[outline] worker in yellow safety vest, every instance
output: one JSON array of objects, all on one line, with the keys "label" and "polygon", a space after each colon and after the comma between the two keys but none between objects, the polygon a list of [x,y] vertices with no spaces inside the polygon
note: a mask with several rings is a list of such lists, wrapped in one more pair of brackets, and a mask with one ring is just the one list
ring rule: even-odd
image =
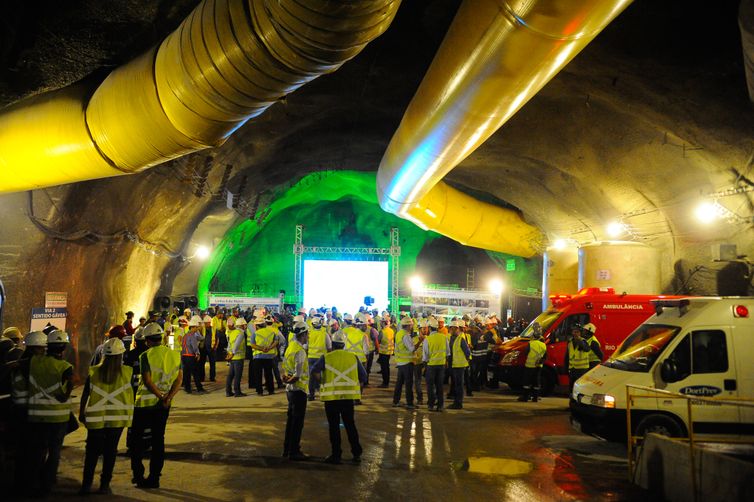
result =
[{"label": "worker in yellow safety vest", "polygon": [[[360,312],[353,319],[353,325],[347,326],[343,331],[346,337],[345,344],[346,342],[345,350],[355,355],[362,365],[366,365],[368,348],[367,331],[367,324],[365,314]],[[362,400],[358,399],[355,404],[360,405]],[[368,387],[368,381],[363,384]]]},{"label": "worker in yellow safety vest", "polygon": [[390,318],[386,311],[380,321],[379,340],[379,344],[378,353],[379,351],[378,362],[381,369],[382,383],[379,387],[384,388],[388,388],[390,383],[390,358],[394,355],[395,347],[395,332],[390,325]]},{"label": "worker in yellow safety vest", "polygon": [[[148,348],[140,357],[139,362],[141,378],[136,394],[134,412],[131,430],[132,437],[131,456],[132,481],[140,488],[159,488],[159,480],[164,463],[164,436],[172,400],[180,388],[182,377],[180,354],[162,344],[164,333],[158,324],[150,323],[144,328],[143,332]],[[147,429],[151,430],[151,449],[149,475],[145,478],[145,469],[142,461],[145,448],[144,436]]]},{"label": "worker in yellow safety vest", "polygon": [[263,395],[263,385],[262,376],[264,371],[264,383],[270,395],[274,394],[275,384],[273,377],[273,364],[277,354],[277,348],[279,343],[276,336],[277,330],[273,328],[274,319],[269,315],[263,318],[264,324],[259,323],[255,321],[256,330],[251,334],[250,341],[250,345],[253,350],[253,365],[254,379],[257,395]]},{"label": "worker in yellow safety vest", "polygon": [[103,363],[89,368],[88,375],[80,402],[79,419],[87,427],[87,435],[82,485],[79,494],[84,495],[90,493],[98,458],[103,456],[103,464],[98,494],[112,494],[110,486],[117,453],[117,447],[124,428],[131,426],[134,404],[134,396],[131,385],[133,368],[123,365],[124,344],[117,338],[111,338],[105,343]]},{"label": "worker in yellow safety vest", "polygon": [[426,372],[426,376],[428,396],[428,406],[431,411],[444,411],[443,379],[446,365],[450,352],[448,338],[443,334],[438,331],[439,324],[437,318],[430,316],[427,321],[430,332],[429,336],[423,341],[423,361],[427,364]]},{"label": "worker in yellow safety vest", "polygon": [[414,388],[416,404],[421,406],[424,402],[423,397],[424,374],[426,365],[423,360],[423,342],[429,334],[429,329],[427,319],[412,319],[409,315],[408,319],[412,321],[411,334],[413,343],[417,345],[417,349],[414,353]]},{"label": "worker in yellow safety vest", "polygon": [[344,343],[338,338],[332,341],[332,351],[327,353],[318,360],[311,369],[311,377],[321,380],[322,384],[320,399],[324,404],[329,428],[329,435],[331,443],[331,453],[324,461],[333,464],[340,464],[342,455],[340,425],[342,421],[348,437],[354,462],[360,462],[362,451],[354,417],[354,405],[361,397],[361,386],[367,379],[366,371],[356,354],[344,350]]},{"label": "worker in yellow safety vest", "polygon": [[469,366],[469,361],[471,354],[469,346],[465,336],[462,330],[463,321],[458,319],[451,320],[449,342],[451,350],[451,369],[453,377],[453,404],[448,407],[450,409],[463,409],[464,385],[464,380],[465,372]]},{"label": "worker in yellow safety vest", "polygon": [[539,400],[540,383],[540,375],[543,362],[546,357],[547,348],[543,340],[543,336],[541,326],[537,321],[532,324],[532,334],[524,353],[526,357],[523,378],[523,393],[517,400],[521,402],[527,402],[530,398],[533,403]]},{"label": "worker in yellow safety vest", "polygon": [[395,356],[398,373],[396,384],[393,396],[393,406],[396,407],[400,405],[400,399],[404,382],[406,389],[406,409],[414,409],[414,394],[413,390],[415,361],[417,349],[421,346],[421,339],[414,340],[412,334],[413,320],[409,317],[403,317],[400,322],[401,328],[395,336]]},{"label": "worker in yellow safety vest", "polygon": [[30,438],[29,451],[29,472],[41,476],[34,480],[32,485],[39,495],[47,494],[55,483],[61,450],[71,414],[70,396],[73,388],[73,366],[62,359],[62,354],[69,342],[68,334],[60,330],[53,330],[47,336],[47,355],[33,355],[29,365],[28,396],[28,417]]},{"label": "worker in yellow safety vest", "polygon": [[[283,450],[283,456],[295,461],[305,460],[309,457],[301,451],[301,439],[307,404],[307,394],[311,388],[309,384],[309,359],[304,348],[308,341],[309,327],[305,322],[298,322],[293,327],[294,339],[289,343],[284,356],[282,379],[286,384],[288,407]],[[312,319],[314,325],[319,324],[321,327],[321,317]]]},{"label": "worker in yellow safety vest", "polygon": [[591,323],[588,323],[583,326],[583,331],[586,343],[589,347],[589,369],[593,368],[601,363],[604,356],[599,342],[595,335],[597,329],[595,325]]},{"label": "worker in yellow safety vest", "polygon": [[231,320],[228,325],[227,335],[229,343],[227,353],[229,368],[228,374],[226,378],[226,397],[245,397],[246,395],[241,391],[240,387],[246,354],[246,342],[247,338],[246,323],[244,317],[237,320]]},{"label": "worker in yellow safety vest", "polygon": [[[311,368],[317,360],[327,352],[332,351],[332,340],[327,330],[323,325],[323,318],[321,314],[317,313],[311,319],[311,328],[308,333],[308,347],[307,352],[308,362],[307,366]],[[316,390],[319,390],[319,382],[314,379],[307,378],[308,382],[308,401],[314,401]],[[295,331],[290,332],[295,336]],[[297,322],[294,327],[299,324]]]},{"label": "worker in yellow safety vest", "polygon": [[574,324],[571,329],[571,338],[568,342],[565,357],[565,366],[569,374],[569,395],[572,390],[574,383],[589,370],[589,354],[590,350],[588,345],[582,335],[582,328],[579,324]]}]

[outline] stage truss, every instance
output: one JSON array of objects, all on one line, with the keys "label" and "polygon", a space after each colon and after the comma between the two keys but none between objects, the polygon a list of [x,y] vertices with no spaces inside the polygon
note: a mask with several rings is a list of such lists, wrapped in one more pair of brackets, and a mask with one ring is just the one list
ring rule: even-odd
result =
[{"label": "stage truss", "polygon": [[303,242],[303,225],[296,225],[293,249],[294,259],[294,286],[296,303],[302,306],[303,296],[303,255],[309,255],[320,254],[337,256],[341,255],[380,255],[388,257],[390,273],[390,304],[392,312],[398,312],[400,275],[399,258],[401,254],[399,229],[393,226],[390,231],[390,240],[391,244],[389,248],[363,247],[340,247],[318,246],[305,246]]}]

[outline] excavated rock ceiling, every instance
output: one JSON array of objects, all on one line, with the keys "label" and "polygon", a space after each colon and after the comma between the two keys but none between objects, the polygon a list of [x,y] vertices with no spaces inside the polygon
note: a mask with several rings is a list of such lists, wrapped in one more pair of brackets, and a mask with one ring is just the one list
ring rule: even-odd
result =
[{"label": "excavated rock ceiling", "polygon": [[[736,18],[736,1],[713,6],[703,1],[637,1],[489,141],[450,175],[449,180],[458,186],[484,192],[521,209],[526,218],[553,236],[575,235],[580,240],[603,237],[602,224],[626,213],[656,209],[652,216],[634,219],[635,232],[647,237],[694,234],[686,222],[684,201],[749,175],[753,119],[747,98]],[[237,178],[241,170],[253,176],[256,185],[274,186],[313,170],[334,169],[374,170],[453,15],[459,2],[406,0],[390,30],[337,73],[318,79],[243,128],[224,146],[214,152],[217,165],[232,164]],[[93,74],[95,78],[154,44],[179,23],[197,2],[132,0],[63,2],[18,0],[4,6],[0,90],[0,106],[25,96],[60,87]]]}]

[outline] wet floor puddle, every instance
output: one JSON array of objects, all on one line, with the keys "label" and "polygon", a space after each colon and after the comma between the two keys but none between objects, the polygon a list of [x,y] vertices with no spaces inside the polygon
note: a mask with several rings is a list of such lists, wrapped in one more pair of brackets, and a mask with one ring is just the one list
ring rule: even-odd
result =
[{"label": "wet floor puddle", "polygon": [[494,457],[470,457],[463,461],[453,463],[452,466],[455,470],[481,474],[488,474],[512,476],[518,476],[527,474],[532,471],[533,467],[532,463],[514,459]]}]

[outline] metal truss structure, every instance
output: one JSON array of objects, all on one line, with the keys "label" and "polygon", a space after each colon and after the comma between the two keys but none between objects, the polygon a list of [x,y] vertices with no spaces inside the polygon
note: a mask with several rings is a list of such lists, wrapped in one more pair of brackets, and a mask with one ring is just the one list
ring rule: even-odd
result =
[{"label": "metal truss structure", "polygon": [[301,306],[303,298],[303,256],[316,254],[331,255],[357,255],[388,256],[390,275],[390,288],[391,292],[390,301],[391,311],[398,312],[400,278],[399,267],[399,258],[401,254],[399,230],[396,226],[390,229],[391,246],[387,248],[363,247],[305,246],[303,242],[303,225],[296,225],[293,249],[294,259],[294,286],[295,302]]}]

